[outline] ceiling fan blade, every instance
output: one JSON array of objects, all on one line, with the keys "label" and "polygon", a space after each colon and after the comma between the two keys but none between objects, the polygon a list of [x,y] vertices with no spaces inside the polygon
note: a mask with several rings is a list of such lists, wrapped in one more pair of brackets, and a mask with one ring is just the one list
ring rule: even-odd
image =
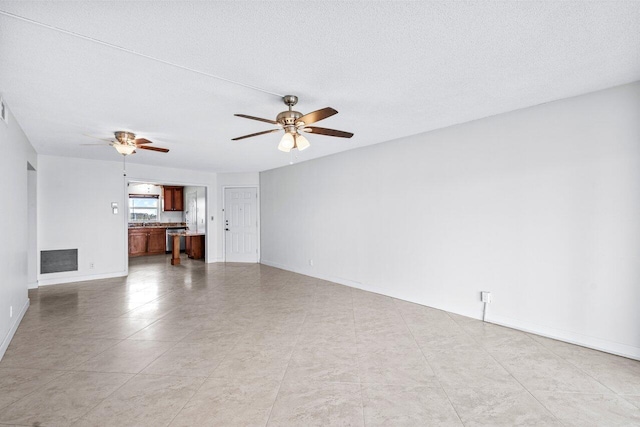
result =
[{"label": "ceiling fan blade", "polygon": [[235,116],[250,119],[260,121],[276,125],[278,124],[276,121],[268,119],[260,118],[252,116],[241,114],[234,114]]},{"label": "ceiling fan blade", "polygon": [[102,138],[91,135],[85,134],[81,134],[84,136],[88,137],[102,141],[108,142],[112,142],[113,140],[113,138]]},{"label": "ceiling fan blade", "polygon": [[337,130],[318,127],[305,127],[303,130],[310,133],[344,138],[350,138],[355,134],[348,132]]},{"label": "ceiling fan blade", "polygon": [[306,125],[308,125],[319,121],[325,119],[338,113],[338,111],[330,107],[327,107],[322,109],[308,113],[299,118],[296,122],[296,124],[302,122]]},{"label": "ceiling fan blade", "polygon": [[137,144],[136,149],[142,149],[160,152],[165,153],[169,152],[169,149],[158,147],[148,146],[142,145],[138,145]]},{"label": "ceiling fan blade", "polygon": [[134,140],[134,142],[137,146],[143,144],[152,144],[153,142],[148,140],[144,138],[138,138]]},{"label": "ceiling fan blade", "polygon": [[265,134],[281,131],[283,129],[278,128],[276,129],[274,129],[260,132],[246,135],[240,137],[234,138],[231,140],[235,141],[247,138]]}]

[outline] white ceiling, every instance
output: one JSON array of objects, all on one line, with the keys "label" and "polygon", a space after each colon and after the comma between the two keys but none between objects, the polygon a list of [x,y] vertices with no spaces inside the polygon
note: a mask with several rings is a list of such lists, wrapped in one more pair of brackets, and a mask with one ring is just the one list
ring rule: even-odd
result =
[{"label": "white ceiling", "polygon": [[[354,132],[351,140],[309,134],[312,147],[295,155],[298,162],[554,100],[640,80],[640,2],[279,2],[22,2],[0,1],[1,10],[168,61],[278,94],[295,94],[301,99],[295,109],[303,113],[329,106],[341,112],[317,125]],[[82,134],[109,137],[116,130],[130,130],[172,151],[167,154],[144,151],[129,157],[130,162],[221,172],[260,171],[288,164],[292,156],[276,150],[280,134],[271,134],[234,142],[230,138],[272,128],[269,124],[233,117],[235,112],[273,119],[285,107],[277,96],[191,72],[0,14],[0,92],[39,153],[111,160],[121,159],[112,147],[83,147],[96,141]]]}]

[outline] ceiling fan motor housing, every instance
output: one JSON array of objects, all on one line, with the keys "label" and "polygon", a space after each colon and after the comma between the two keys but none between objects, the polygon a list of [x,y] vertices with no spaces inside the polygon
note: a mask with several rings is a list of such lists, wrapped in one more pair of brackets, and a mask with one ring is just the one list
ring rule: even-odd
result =
[{"label": "ceiling fan motor housing", "polygon": [[296,123],[299,118],[303,116],[301,112],[289,110],[291,111],[284,111],[278,114],[276,120],[282,127],[291,132],[290,128],[294,128],[295,131]]},{"label": "ceiling fan motor housing", "polygon": [[121,144],[134,145],[135,135],[135,134],[131,132],[122,131],[118,131],[114,133],[116,140],[120,142]]}]

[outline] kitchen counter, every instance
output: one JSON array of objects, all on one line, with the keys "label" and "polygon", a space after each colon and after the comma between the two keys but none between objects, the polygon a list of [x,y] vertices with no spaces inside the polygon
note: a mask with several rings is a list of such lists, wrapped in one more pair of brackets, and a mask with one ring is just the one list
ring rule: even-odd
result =
[{"label": "kitchen counter", "polygon": [[186,223],[166,223],[153,222],[149,223],[129,223],[128,226],[129,229],[150,228],[161,228],[182,227],[186,227]]},{"label": "kitchen counter", "polygon": [[170,236],[204,236],[207,234],[203,232],[185,231],[181,231],[183,232],[168,232],[167,234]]},{"label": "kitchen counter", "polygon": [[189,258],[196,259],[204,259],[205,243],[205,232],[185,231],[182,232],[169,232],[166,234],[173,239],[173,247],[171,263],[173,265],[180,265],[180,257],[179,244],[178,244],[180,237],[185,237],[186,243],[186,253]]}]

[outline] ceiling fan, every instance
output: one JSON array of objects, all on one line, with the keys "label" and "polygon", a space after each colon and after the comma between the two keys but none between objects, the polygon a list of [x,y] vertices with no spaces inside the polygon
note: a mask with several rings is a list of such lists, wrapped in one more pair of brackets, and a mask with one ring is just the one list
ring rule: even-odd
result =
[{"label": "ceiling fan", "polygon": [[141,149],[165,153],[169,152],[169,149],[159,147],[147,146],[153,142],[143,138],[136,138],[135,133],[124,131],[114,131],[115,140],[98,138],[99,139],[107,141],[115,148],[117,152],[125,156],[131,154],[135,154],[137,149]]},{"label": "ceiling fan", "polygon": [[285,132],[278,146],[279,150],[287,152],[294,148],[300,150],[304,150],[310,146],[309,142],[303,134],[309,133],[344,138],[351,138],[353,133],[330,129],[312,126],[309,125],[332,116],[338,113],[334,108],[327,107],[304,115],[297,111],[293,111],[292,107],[297,104],[298,100],[297,96],[291,95],[287,95],[282,98],[284,103],[288,106],[288,110],[281,112],[277,115],[275,120],[265,119],[242,114],[235,114],[235,116],[241,117],[273,124],[279,127],[273,129],[247,135],[231,139],[234,141],[256,136],[281,131]]}]

